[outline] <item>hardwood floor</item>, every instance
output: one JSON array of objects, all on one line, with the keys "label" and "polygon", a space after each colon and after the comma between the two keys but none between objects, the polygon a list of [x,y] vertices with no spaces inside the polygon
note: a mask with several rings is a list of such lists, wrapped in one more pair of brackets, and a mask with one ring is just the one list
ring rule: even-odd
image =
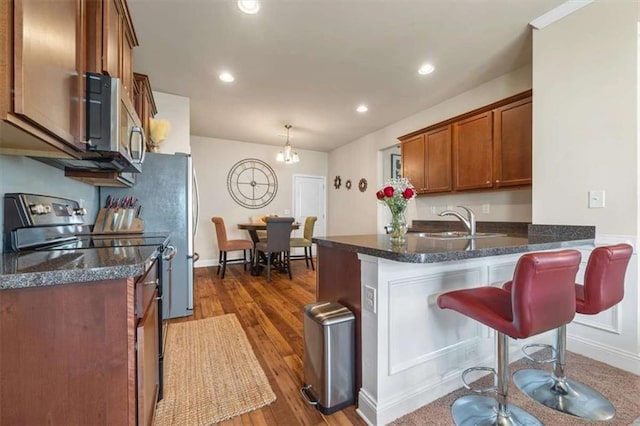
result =
[{"label": "hardwood floor", "polygon": [[231,313],[236,314],[270,383],[277,400],[270,405],[219,424],[224,426],[257,425],[366,425],[355,412],[355,405],[328,416],[324,415],[303,401],[299,391],[303,382],[303,305],[315,302],[315,272],[305,268],[305,261],[292,261],[293,280],[289,280],[287,274],[273,273],[270,284],[266,282],[265,274],[255,277],[244,271],[241,265],[227,266],[225,278],[221,279],[216,274],[216,267],[196,268],[194,275],[194,313],[192,317],[177,319],[171,322],[183,322]]}]

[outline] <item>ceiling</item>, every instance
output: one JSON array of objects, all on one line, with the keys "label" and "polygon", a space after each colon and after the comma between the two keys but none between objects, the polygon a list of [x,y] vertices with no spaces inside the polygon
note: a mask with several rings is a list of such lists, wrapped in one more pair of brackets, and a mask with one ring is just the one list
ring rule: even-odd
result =
[{"label": "ceiling", "polygon": [[[188,97],[190,101],[190,126],[192,135],[274,145],[284,145],[285,124],[291,124],[291,143],[294,148],[327,151],[350,142],[531,62],[531,31],[528,22],[561,4],[565,0],[262,0],[259,14],[249,15],[240,12],[234,0],[128,0],[140,46],[134,49],[134,70],[149,75],[153,90]],[[430,75],[418,75],[417,70],[425,61],[433,64],[436,70]],[[229,71],[236,77],[233,83],[224,83],[217,78],[222,71]],[[354,110],[364,102],[370,110],[362,115]]]}]

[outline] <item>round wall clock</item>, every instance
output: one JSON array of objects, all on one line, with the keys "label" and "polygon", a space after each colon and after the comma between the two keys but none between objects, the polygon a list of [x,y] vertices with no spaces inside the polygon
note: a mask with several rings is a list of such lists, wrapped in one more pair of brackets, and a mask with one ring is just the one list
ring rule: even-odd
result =
[{"label": "round wall clock", "polygon": [[228,174],[227,179],[228,190],[231,196],[238,204],[247,208],[254,209],[262,208],[270,203],[276,196],[278,184],[276,175],[273,169],[265,162],[261,160],[252,158],[248,158],[240,161],[233,165]]}]

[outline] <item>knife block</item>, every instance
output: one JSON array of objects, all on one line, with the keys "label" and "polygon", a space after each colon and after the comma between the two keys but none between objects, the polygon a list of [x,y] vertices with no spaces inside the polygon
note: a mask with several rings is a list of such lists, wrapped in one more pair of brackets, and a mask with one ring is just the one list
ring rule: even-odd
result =
[{"label": "knife block", "polygon": [[92,233],[95,234],[113,234],[144,233],[144,221],[138,217],[132,217],[135,213],[136,209],[112,208],[101,208],[97,216]]}]

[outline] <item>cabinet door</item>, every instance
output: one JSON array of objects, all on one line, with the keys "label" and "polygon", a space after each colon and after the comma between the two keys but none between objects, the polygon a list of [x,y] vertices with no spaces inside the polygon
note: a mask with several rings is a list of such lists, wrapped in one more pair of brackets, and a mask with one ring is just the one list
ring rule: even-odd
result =
[{"label": "cabinet door", "polygon": [[102,70],[112,77],[120,77],[121,63],[121,48],[123,41],[123,36],[124,32],[123,28],[124,22],[121,17],[122,13],[119,0],[109,0],[102,2],[103,7],[102,14],[103,24],[102,39]]},{"label": "cabinet door", "polygon": [[83,102],[84,94],[83,84],[84,64],[83,8],[81,0],[14,0],[14,112],[77,148],[82,149],[84,114]]},{"label": "cabinet door", "polygon": [[425,176],[425,154],[424,135],[421,134],[410,139],[402,143],[402,176],[408,179],[412,184],[418,193],[423,193],[426,191]]},{"label": "cabinet door", "polygon": [[151,302],[147,308],[143,317],[139,322],[136,333],[137,343],[137,395],[138,417],[138,425],[143,426],[147,426],[151,424],[157,400],[159,385],[159,341],[158,330],[159,332],[157,291],[155,291]]},{"label": "cabinet door", "polygon": [[468,118],[453,124],[453,147],[454,189],[459,190],[491,188],[493,176],[492,165],[492,112],[488,111]]},{"label": "cabinet door", "polygon": [[425,151],[425,173],[426,193],[452,191],[452,173],[451,142],[451,126],[446,126],[426,133],[424,137]]},{"label": "cabinet door", "polygon": [[531,97],[494,110],[494,187],[532,184],[532,104]]}]

